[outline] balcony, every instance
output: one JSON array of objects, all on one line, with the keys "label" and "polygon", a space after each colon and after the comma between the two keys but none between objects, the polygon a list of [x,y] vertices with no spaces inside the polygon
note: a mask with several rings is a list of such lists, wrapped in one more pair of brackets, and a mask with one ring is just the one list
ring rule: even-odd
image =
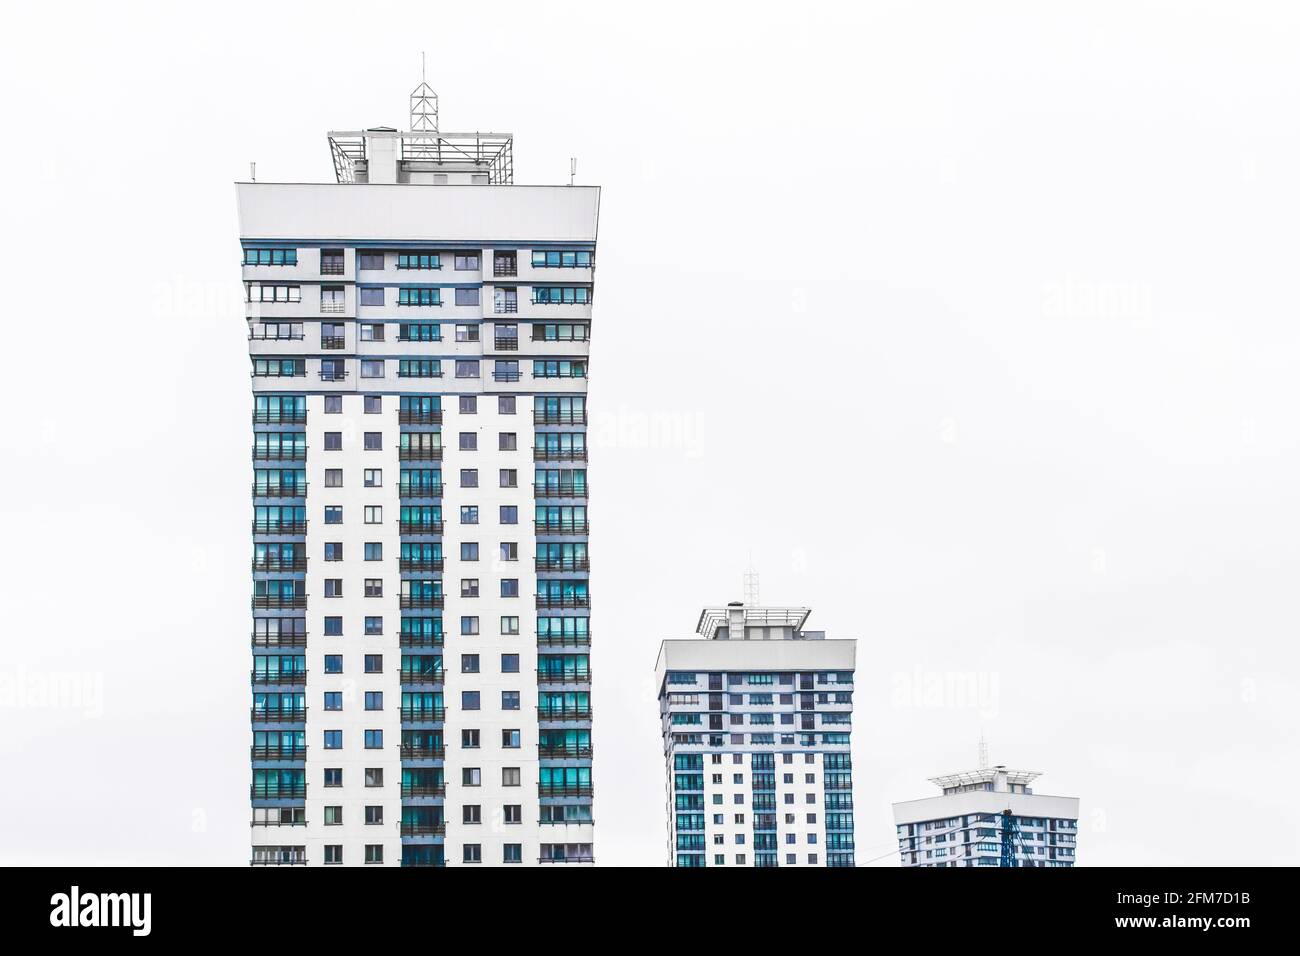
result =
[{"label": "balcony", "polygon": [[262,746],[250,746],[250,756],[252,760],[295,761],[305,760],[307,747],[285,748]]},{"label": "balcony", "polygon": [[401,684],[441,684],[444,680],[445,670],[440,669],[428,671],[406,669],[399,671],[399,679]]},{"label": "balcony", "polygon": [[593,751],[591,745],[569,745],[565,744],[549,746],[539,744],[539,757],[543,759],[588,759],[592,757]]},{"label": "balcony", "polygon": [[445,746],[429,747],[423,747],[412,745],[402,745],[400,752],[401,760],[441,760],[445,759],[446,750]]},{"label": "balcony", "polygon": [[279,787],[260,787],[255,784],[250,785],[250,799],[304,799],[306,794],[306,783],[296,787],[289,786]]},{"label": "balcony", "polygon": [[304,593],[295,595],[254,595],[251,600],[252,608],[258,610],[303,609],[307,608],[307,597]]},{"label": "balcony", "polygon": [[559,608],[585,608],[590,607],[590,595],[579,595],[573,594],[565,595],[537,594],[535,606],[540,609]]},{"label": "balcony", "polygon": [[534,408],[534,424],[587,424],[587,416],[585,410],[577,410],[565,409],[540,411]]},{"label": "balcony", "polygon": [[535,499],[546,498],[579,498],[586,499],[589,495],[589,485],[585,484],[579,485],[569,483],[551,484],[538,484],[534,483],[534,495]]},{"label": "balcony", "polygon": [[444,570],[444,559],[440,558],[428,559],[413,559],[401,558],[399,562],[399,570],[403,572],[440,572]]},{"label": "balcony", "polygon": [[260,672],[253,670],[250,674],[252,684],[297,685],[305,685],[307,672],[303,670],[298,671]]},{"label": "balcony", "polygon": [[271,411],[267,409],[254,409],[252,413],[252,423],[257,424],[290,425],[300,425],[306,423],[306,411],[285,413],[280,411]]},{"label": "balcony", "polygon": [[590,705],[565,705],[552,707],[538,707],[538,719],[542,721],[575,721],[590,720],[592,716],[592,709]]},{"label": "balcony", "polygon": [[440,410],[399,410],[399,424],[415,424],[430,425],[441,424],[443,420],[443,414]]},{"label": "balcony", "polygon": [[446,830],[446,822],[422,823],[415,823],[401,822],[400,827],[400,835],[404,837],[433,836],[445,836]]},{"label": "balcony", "polygon": [[[589,797],[593,795],[593,787],[589,784],[539,784],[539,797],[557,797],[576,796]],[[553,860],[546,860],[542,862],[558,862]],[[561,863],[570,861],[557,861]]]},{"label": "balcony", "polygon": [[274,334],[269,334],[267,329],[250,329],[248,336],[248,341],[296,341],[305,339],[304,332],[300,329],[296,329],[286,332],[276,330]]},{"label": "balcony", "polygon": [[400,609],[440,609],[444,607],[445,598],[441,595],[423,595],[401,594],[400,599]]},{"label": "balcony", "polygon": [[559,635],[537,635],[537,645],[547,647],[589,647],[591,643],[591,636],[589,632],[585,634]]},{"label": "balcony", "polygon": [[519,339],[517,335],[515,336],[495,336],[493,342],[495,350],[500,351],[517,351],[519,347]]},{"label": "balcony", "polygon": [[399,530],[400,534],[417,535],[443,535],[444,523],[440,521],[421,522],[399,521]]},{"label": "balcony", "polygon": [[281,498],[301,498],[306,496],[307,490],[306,484],[285,487],[281,486],[259,485],[255,483],[250,489],[253,497]]},{"label": "balcony", "polygon": [[259,710],[255,708],[250,709],[251,721],[259,723],[298,723],[305,722],[307,710],[306,706],[299,708],[288,708],[272,710]]},{"label": "balcony", "polygon": [[494,277],[514,277],[518,275],[517,259],[512,257],[510,258],[494,258],[493,271]]},{"label": "balcony", "polygon": [[441,498],[443,495],[443,484],[431,484],[429,485],[403,485],[399,486],[399,496],[407,498]]},{"label": "balcony", "polygon": [[420,648],[439,647],[443,646],[444,639],[442,634],[420,634],[402,633],[399,638],[399,646],[405,648]]},{"label": "balcony", "polygon": [[508,300],[494,301],[493,310],[493,314],[518,314],[518,299],[506,299]]},{"label": "balcony", "polygon": [[251,453],[253,461],[305,461],[307,451],[306,446],[282,446],[274,447],[266,446],[261,448],[254,446]]},{"label": "balcony", "polygon": [[290,559],[283,559],[269,556],[260,561],[256,558],[252,559],[251,570],[257,572],[305,571],[307,567],[307,559],[304,555]]},{"label": "balcony", "polygon": [[568,684],[573,683],[589,683],[591,679],[591,672],[589,667],[586,671],[553,671],[541,669],[536,670],[537,683],[541,684],[556,683]]},{"label": "balcony", "polygon": [[589,522],[585,521],[534,522],[536,535],[589,535]]},{"label": "balcony", "polygon": [[346,310],[346,301],[342,298],[331,299],[329,298],[322,298],[320,305],[320,314],[343,314]]},{"label": "balcony", "polygon": [[399,461],[443,461],[443,450],[441,446],[435,447],[429,446],[409,447],[399,447]]},{"label": "balcony", "polygon": [[346,369],[322,369],[319,373],[320,379],[324,381],[340,382],[346,380],[348,374]]},{"label": "balcony", "polygon": [[518,370],[494,370],[492,374],[493,380],[500,382],[519,382],[521,374]]},{"label": "balcony", "polygon": [[306,633],[284,634],[258,634],[254,633],[251,637],[251,646],[263,648],[276,647],[305,647],[307,643],[307,637]]},{"label": "balcony", "polygon": [[332,255],[322,254],[320,272],[321,276],[341,276],[345,274],[345,260],[343,255]]},{"label": "balcony", "polygon": [[589,558],[571,558],[535,558],[535,570],[539,572],[564,572],[589,571]]},{"label": "balcony", "polygon": [[321,336],[321,348],[327,350],[339,350],[345,347],[345,336]]},{"label": "balcony", "polygon": [[307,521],[259,521],[255,519],[252,523],[252,533],[258,535],[274,534],[279,535],[305,535],[307,530]]},{"label": "balcony", "polygon": [[446,707],[415,707],[405,706],[401,709],[401,720],[408,722],[440,722],[445,720]]},{"label": "balcony", "polygon": [[446,786],[444,782],[435,784],[402,784],[401,793],[402,798],[415,797],[444,797],[446,793]]},{"label": "balcony", "polygon": [[588,455],[586,447],[565,449],[559,448],[548,448],[533,446],[533,461],[580,461],[584,462],[588,460]]}]

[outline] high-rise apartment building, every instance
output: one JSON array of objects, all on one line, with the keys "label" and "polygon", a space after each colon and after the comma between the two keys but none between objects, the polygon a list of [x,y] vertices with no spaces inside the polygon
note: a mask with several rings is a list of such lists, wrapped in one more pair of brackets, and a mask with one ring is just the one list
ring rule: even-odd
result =
[{"label": "high-rise apartment building", "polygon": [[981,866],[1072,867],[1075,862],[1079,809],[1078,798],[1035,794],[1028,784],[1041,775],[1037,772],[1008,770],[1004,765],[932,778],[931,782],[943,790],[941,795],[893,804],[902,866]]},{"label": "high-rise apartment building", "polygon": [[850,639],[828,640],[823,632],[805,630],[809,609],[755,607],[736,602],[724,607],[703,609],[697,625],[698,638],[662,641],[655,672],[666,761],[669,862],[677,866],[854,866],[853,805],[850,739],[856,641]]},{"label": "high-rise apartment building", "polygon": [[245,182],[237,186],[253,397],[252,486],[252,860],[253,864],[490,865],[592,861],[586,390],[599,194],[598,187],[514,185],[510,135],[440,133],[433,90],[422,84],[411,97],[411,131],[378,128],[328,135],[336,182],[324,184]]}]

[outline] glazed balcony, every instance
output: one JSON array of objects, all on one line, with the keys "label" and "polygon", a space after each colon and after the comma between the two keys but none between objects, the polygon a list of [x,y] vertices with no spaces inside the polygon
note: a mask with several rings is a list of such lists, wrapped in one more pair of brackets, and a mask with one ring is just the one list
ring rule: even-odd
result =
[{"label": "glazed balcony", "polygon": [[435,425],[443,423],[443,414],[440,410],[399,410],[399,424]]},{"label": "glazed balcony", "polygon": [[250,708],[251,721],[258,723],[301,723],[306,721],[307,707],[299,708],[283,708],[273,710]]},{"label": "glazed balcony", "polygon": [[446,825],[445,821],[429,823],[415,823],[401,822],[400,827],[400,836],[407,837],[431,836],[435,837],[445,836],[446,830]]},{"label": "glazed balcony", "polygon": [[259,485],[255,483],[251,487],[252,497],[277,498],[305,498],[307,491],[306,483],[300,485],[286,486]]},{"label": "glazed balcony", "polygon": [[587,415],[585,410],[560,409],[556,410],[540,410],[534,409],[534,423],[553,425],[578,424],[587,425]]},{"label": "glazed balcony", "polygon": [[548,647],[591,647],[591,636],[589,632],[581,635],[538,635],[536,641],[539,646]]},{"label": "glazed balcony", "polygon": [[536,535],[589,535],[589,521],[561,521],[555,522],[542,522],[534,521]]},{"label": "glazed balcony", "polygon": [[445,599],[444,595],[423,595],[401,594],[399,603],[401,609],[440,609],[444,607]]},{"label": "glazed balcony", "polygon": [[442,446],[434,447],[420,446],[422,447],[399,447],[399,461],[443,461],[443,450]]},{"label": "glazed balcony", "polygon": [[399,521],[399,533],[410,535],[442,535],[444,528],[444,522],[440,521],[419,522],[409,521]]},{"label": "glazed balcony", "polygon": [[399,497],[412,498],[441,498],[443,494],[443,484],[429,484],[427,485],[399,485]]},{"label": "glazed balcony", "polygon": [[251,453],[253,461],[270,461],[274,460],[287,461],[305,461],[307,454],[307,450],[305,446],[258,447],[254,446]]},{"label": "glazed balcony", "polygon": [[275,761],[305,761],[307,747],[287,748],[260,746],[250,746],[250,756],[251,760]]},{"label": "glazed balcony", "polygon": [[267,409],[254,409],[252,413],[252,424],[286,425],[302,425],[306,423],[306,411],[286,413],[278,410],[274,411]]},{"label": "glazed balcony", "polygon": [[590,705],[565,705],[554,707],[538,707],[538,719],[542,721],[583,721],[592,719],[592,709]]},{"label": "glazed balcony", "polygon": [[402,784],[401,793],[402,798],[417,797],[444,797],[446,793],[446,783],[426,784]]},{"label": "glazed balcony", "polygon": [[401,720],[405,722],[440,722],[445,720],[446,708],[442,707],[401,707]]},{"label": "glazed balcony", "polygon": [[260,560],[256,557],[251,560],[251,571],[256,572],[280,572],[307,571],[307,559],[305,555],[287,559],[269,556]]},{"label": "glazed balcony", "polygon": [[425,747],[413,745],[401,745],[400,756],[402,760],[445,760],[446,750],[445,746]]},{"label": "glazed balcony", "polygon": [[254,595],[251,600],[252,609],[261,610],[305,609],[307,605],[307,594],[296,594],[294,595]]},{"label": "glazed balcony", "polygon": [[252,533],[259,535],[305,535],[307,530],[307,521],[259,521],[255,519],[252,523]]},{"label": "glazed balcony", "polygon": [[403,572],[443,572],[445,562],[443,558],[423,559],[401,558],[399,562],[399,570]]},{"label": "glazed balcony", "polygon": [[538,484],[534,483],[534,499],[551,498],[570,498],[587,499],[589,495],[589,485],[585,484],[580,485],[569,483],[547,484]]},{"label": "glazed balcony", "polygon": [[297,671],[261,672],[254,670],[250,674],[252,684],[276,685],[305,685],[307,673],[305,670]]},{"label": "glazed balcony", "polygon": [[254,633],[251,637],[251,646],[259,648],[284,647],[297,648],[307,646],[307,637],[306,633],[284,634],[258,634]]},{"label": "glazed balcony", "polygon": [[566,744],[554,745],[539,745],[539,757],[543,759],[588,759],[592,757],[593,751],[591,745]]},{"label": "glazed balcony", "polygon": [[588,461],[588,455],[586,447],[564,449],[533,446],[533,461],[553,461],[557,462],[576,461]]},{"label": "glazed balcony", "polygon": [[424,648],[441,647],[444,643],[444,638],[442,634],[420,634],[402,633],[399,637],[399,646],[405,648]]},{"label": "glazed balcony", "polygon": [[[538,784],[539,797],[571,797],[575,796],[588,797],[593,796],[593,788],[591,784]],[[567,862],[565,861],[546,860],[542,862]]]},{"label": "glazed balcony", "polygon": [[589,667],[584,671],[563,671],[540,669],[536,670],[537,684],[558,684],[589,683],[591,679],[591,672]]}]

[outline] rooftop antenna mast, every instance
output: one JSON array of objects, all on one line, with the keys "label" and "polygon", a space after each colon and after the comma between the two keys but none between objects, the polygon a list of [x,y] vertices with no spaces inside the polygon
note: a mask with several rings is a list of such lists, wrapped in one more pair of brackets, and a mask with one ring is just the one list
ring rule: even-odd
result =
[{"label": "rooftop antenna mast", "polygon": [[750,564],[743,576],[743,590],[745,605],[752,607],[759,607],[759,575],[752,565],[752,554]]},{"label": "rooftop antenna mast", "polygon": [[410,95],[410,130],[412,134],[410,141],[411,158],[437,158],[439,139],[439,118],[437,93],[427,84],[425,69],[425,53],[421,53],[421,82]]}]

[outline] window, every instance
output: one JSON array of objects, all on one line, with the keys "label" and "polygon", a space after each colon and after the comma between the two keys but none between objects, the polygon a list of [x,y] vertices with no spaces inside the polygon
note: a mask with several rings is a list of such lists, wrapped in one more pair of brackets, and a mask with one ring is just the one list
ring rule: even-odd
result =
[{"label": "window", "polygon": [[481,844],[464,844],[463,849],[462,862],[468,864],[476,864],[481,862]]},{"label": "window", "polygon": [[365,432],[363,435],[363,449],[369,451],[382,450],[382,432]]},{"label": "window", "polygon": [[477,598],[479,595],[479,579],[466,578],[461,580],[460,585],[460,593],[462,598]]},{"label": "window", "polygon": [[502,748],[507,749],[519,749],[521,746],[521,732],[517,729],[502,729]]},{"label": "window", "polygon": [[454,292],[454,298],[456,306],[478,306],[480,303],[480,290],[477,287],[473,288],[456,288]]},{"label": "window", "polygon": [[382,396],[378,395],[366,395],[363,399],[364,414],[378,414],[382,413]]},{"label": "window", "polygon": [[383,805],[367,805],[364,810],[364,819],[366,825],[374,826],[383,824]]},{"label": "window", "polygon": [[383,253],[363,253],[359,255],[358,269],[364,271],[379,271],[385,269],[385,258]]},{"label": "window", "polygon": [[458,436],[459,448],[463,451],[468,451],[477,450],[477,432],[460,432]]},{"label": "window", "polygon": [[326,636],[342,636],[343,632],[342,617],[336,616],[328,616],[324,618],[324,632]]},{"label": "window", "polygon": [[519,616],[503,616],[500,619],[501,631],[501,635],[512,636],[519,634]]},{"label": "window", "polygon": [[501,505],[500,512],[499,523],[503,525],[511,525],[518,524],[518,506],[513,506]]},{"label": "window", "polygon": [[441,268],[440,255],[436,253],[429,254],[425,253],[415,254],[399,253],[397,257],[397,269],[437,270]]},{"label": "window", "polygon": [[324,414],[342,414],[342,395],[326,395],[324,398]]},{"label": "window", "polygon": [[333,865],[342,864],[343,858],[342,845],[324,845],[324,863],[328,865]]},{"label": "window", "polygon": [[342,768],[325,768],[323,772],[323,785],[326,787],[341,787],[343,783]]},{"label": "window", "polygon": [[477,396],[459,396],[459,412],[464,415],[477,414]]},{"label": "window", "polygon": [[324,449],[328,451],[342,450],[342,432],[324,432]]},{"label": "window", "polygon": [[364,596],[368,598],[382,598],[383,594],[383,580],[378,578],[367,578],[364,582]]},{"label": "window", "polygon": [[369,561],[378,561],[382,560],[383,554],[383,546],[382,542],[366,542],[364,545],[364,560]]},{"label": "window", "polygon": [[478,524],[478,506],[467,505],[460,507],[460,524]]},{"label": "window", "polygon": [[475,825],[481,823],[481,805],[463,805],[462,810],[462,824]]},{"label": "window", "polygon": [[382,673],[383,667],[383,655],[377,654],[368,654],[364,656],[364,672],[368,674],[373,674]]},{"label": "window", "polygon": [[[364,731],[364,745],[365,749],[370,749],[383,750],[383,729],[368,729]],[[380,708],[366,708],[369,709],[382,709]]]},{"label": "window", "polygon": [[343,544],[340,542],[326,542],[324,545],[324,561],[339,561],[343,560]]},{"label": "window", "polygon": [[384,861],[384,848],[382,844],[366,844],[364,850],[366,864],[382,864]]},{"label": "window", "polygon": [[[361,306],[385,306],[385,290],[381,287],[359,287],[358,292],[358,304]],[[378,268],[382,268],[382,264]]]},{"label": "window", "polygon": [[478,469],[460,469],[460,486],[464,488],[474,488],[478,487]]},{"label": "window", "polygon": [[342,655],[325,655],[324,660],[324,665],[325,673],[330,674],[339,674],[343,673],[343,660]]},{"label": "window", "polygon": [[480,658],[478,654],[461,654],[461,673],[478,673],[480,669]]},{"label": "window", "polygon": [[479,635],[479,618],[476,616],[461,616],[461,624],[460,633],[466,636]]},{"label": "window", "polygon": [[364,695],[364,709],[368,711],[375,711],[383,709],[383,691],[367,691]]},{"label": "window", "polygon": [[324,809],[324,825],[329,826],[335,826],[342,825],[343,821],[343,814],[341,806],[326,806]]},{"label": "window", "polygon": [[462,729],[461,734],[461,745],[463,749],[478,749],[480,746],[480,731],[476,729]]},{"label": "window", "polygon": [[517,787],[521,786],[521,770],[517,767],[502,767],[502,787]]},{"label": "window", "polygon": [[343,591],[342,579],[325,579],[324,584],[325,598],[338,598],[342,597]]},{"label": "window", "polygon": [[301,301],[301,287],[296,285],[280,285],[256,283],[246,283],[247,302],[260,302],[264,303],[279,302],[297,303]]},{"label": "window", "polygon": [[441,362],[437,359],[400,359],[399,363],[398,376],[412,378],[441,378]]},{"label": "window", "polygon": [[398,291],[398,306],[441,306],[441,290],[436,288],[401,287]]},{"label": "window", "polygon": [[364,774],[365,780],[364,785],[367,787],[382,787],[384,784],[384,777],[383,768],[366,768]]},{"label": "window", "polygon": [[326,524],[341,524],[343,521],[343,510],[341,506],[326,506],[324,510],[324,520]]},{"label": "window", "polygon": [[520,654],[501,654],[501,669],[502,673],[519,673],[520,665]]},{"label": "window", "polygon": [[533,360],[533,378],[586,378],[586,360]]},{"label": "window", "polygon": [[512,382],[516,382],[520,380],[519,362],[516,360],[494,360],[493,378],[497,381]]},{"label": "window", "polygon": [[479,561],[479,546],[477,542],[462,542],[460,548],[460,557],[462,561]]},{"label": "window", "polygon": [[[503,863],[508,864],[516,864],[522,862],[522,844],[514,843],[503,844]],[[520,822],[519,820],[514,820],[506,819],[505,823]],[[512,809],[519,810],[519,807],[506,807],[507,811]]]},{"label": "window", "polygon": [[504,598],[517,598],[519,595],[519,584],[518,579],[507,579],[500,580],[500,596]]},{"label": "window", "polygon": [[342,710],[342,693],[338,691],[329,691],[323,693],[323,702],[325,711],[338,711]]},{"label": "window", "polygon": [[360,364],[360,373],[362,378],[383,378],[385,375],[385,364],[384,360],[362,360]]},{"label": "window", "polygon": [[245,248],[243,265],[278,266],[297,266],[297,249],[253,248]]},{"label": "window", "polygon": [[517,542],[500,542],[500,560],[504,562],[513,562],[518,560],[518,546]]},{"label": "window", "polygon": [[342,749],[342,730],[324,730],[324,743],[323,745],[325,749]]},{"label": "window", "polygon": [[520,709],[520,693],[517,691],[501,691],[501,709],[507,711]]},{"label": "window", "polygon": [[455,375],[457,379],[479,378],[479,362],[476,360],[456,360],[455,365]]},{"label": "window", "polygon": [[477,271],[479,268],[479,256],[475,254],[454,255],[454,269],[458,271]]},{"label": "window", "polygon": [[366,487],[382,487],[382,469],[372,468],[363,470],[363,485]]},{"label": "window", "polygon": [[399,341],[434,342],[440,342],[442,339],[440,325],[433,323],[400,323],[398,334]]},{"label": "window", "polygon": [[383,342],[385,339],[385,328],[383,324],[379,323],[360,323],[358,327],[358,337],[360,341],[367,342]]},{"label": "window", "polygon": [[325,469],[325,487],[334,488],[343,486],[343,469]]},{"label": "window", "polygon": [[371,505],[364,508],[364,522],[367,524],[382,524],[382,506]]},{"label": "window", "polygon": [[516,396],[498,396],[498,414],[516,414]]},{"label": "window", "polygon": [[462,324],[455,325],[455,341],[465,343],[480,341],[480,331],[478,325]]},{"label": "window", "polygon": [[533,303],[538,304],[569,304],[586,305],[591,303],[591,289],[586,286],[533,286]]},{"label": "window", "polygon": [[593,252],[587,251],[532,250],[531,258],[532,268],[590,268],[593,264]]},{"label": "window", "polygon": [[481,772],[480,768],[471,768],[467,767],[462,769],[462,786],[475,787],[481,786]]}]

